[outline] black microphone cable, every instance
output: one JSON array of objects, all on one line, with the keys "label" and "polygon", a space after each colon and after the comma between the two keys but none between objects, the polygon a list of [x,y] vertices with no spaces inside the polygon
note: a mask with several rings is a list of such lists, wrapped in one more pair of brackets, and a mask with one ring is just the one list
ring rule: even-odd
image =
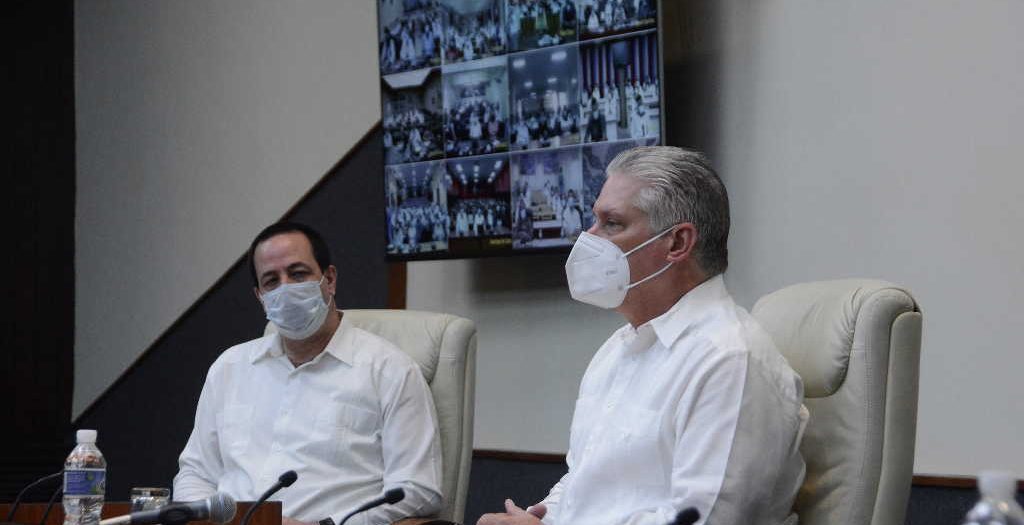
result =
[{"label": "black microphone cable", "polygon": [[29,490],[45,482],[61,476],[62,476],[65,471],[61,470],[38,479],[26,486],[18,493],[10,508],[5,521],[10,522],[14,516],[17,508],[20,504],[23,497]]},{"label": "black microphone cable", "polygon": [[47,506],[39,523],[39,525],[45,525],[47,519],[54,505],[55,501],[59,495],[63,494],[63,486],[59,486],[54,492],[51,496],[47,504]]}]

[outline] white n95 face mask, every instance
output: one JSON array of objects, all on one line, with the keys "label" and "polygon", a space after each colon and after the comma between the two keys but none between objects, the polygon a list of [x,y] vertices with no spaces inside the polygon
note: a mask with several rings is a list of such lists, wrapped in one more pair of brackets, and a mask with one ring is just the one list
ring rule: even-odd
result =
[{"label": "white n95 face mask", "polygon": [[624,300],[628,290],[659,275],[672,266],[671,262],[656,272],[634,283],[629,284],[630,272],[627,257],[669,232],[673,229],[670,227],[625,253],[614,243],[601,237],[585,232],[581,233],[571,251],[565,266],[571,297],[578,301],[607,309],[619,307]]},{"label": "white n95 face mask", "polygon": [[324,276],[317,282],[309,281],[305,282],[283,284],[261,296],[267,319],[274,324],[280,334],[285,337],[292,340],[302,340],[314,334],[323,325],[329,311],[329,306],[324,300],[320,285],[324,281]]}]

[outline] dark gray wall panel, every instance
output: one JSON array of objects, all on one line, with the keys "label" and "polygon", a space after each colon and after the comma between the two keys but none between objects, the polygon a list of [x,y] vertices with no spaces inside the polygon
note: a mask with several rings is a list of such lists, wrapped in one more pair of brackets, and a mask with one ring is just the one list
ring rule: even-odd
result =
[{"label": "dark gray wall panel", "polygon": [[[522,507],[533,504],[545,497],[549,489],[565,473],[567,468],[564,463],[475,457],[472,466],[472,477],[464,523],[474,524],[483,513],[502,512],[504,498],[511,498]],[[977,500],[978,494],[975,489],[925,486],[913,486],[911,493],[905,525],[960,525],[965,514]],[[1024,492],[1017,492],[1017,499],[1024,505]]]},{"label": "dark gray wall panel", "polygon": [[[131,486],[169,486],[177,469],[177,458],[192,428],[195,408],[208,367],[225,348],[261,335],[266,321],[252,290],[252,281],[243,253],[237,263],[165,333],[75,422],[75,427],[99,429],[99,445],[108,458],[108,500],[127,500]],[[385,256],[383,174],[380,130],[376,127],[312,189],[286,217],[309,224],[322,232],[331,249],[333,262],[339,269],[338,303],[341,307],[380,308],[386,305],[387,271]]]},{"label": "dark gray wall panel", "polygon": [[[4,185],[1,209],[5,225],[2,290],[5,305],[0,332],[0,381],[4,392],[0,419],[4,424],[0,439],[0,501],[12,500],[22,486],[37,478],[60,469],[65,455],[72,395],[74,326],[75,138],[73,4],[70,0],[43,2],[20,0],[4,4],[1,31],[5,53],[3,64],[5,138],[0,163]],[[50,484],[27,495],[30,500],[47,500],[56,484]]]}]

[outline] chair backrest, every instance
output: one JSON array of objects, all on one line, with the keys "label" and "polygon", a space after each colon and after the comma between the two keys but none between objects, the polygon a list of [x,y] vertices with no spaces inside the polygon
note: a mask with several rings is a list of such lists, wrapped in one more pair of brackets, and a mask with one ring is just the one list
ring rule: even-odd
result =
[{"label": "chair backrest", "polygon": [[[437,413],[443,458],[442,492],[444,496],[443,506],[438,518],[459,523],[463,521],[468,492],[470,469],[472,458],[476,352],[476,329],[474,323],[467,319],[447,314],[406,310],[366,309],[344,310],[345,317],[355,326],[384,338],[412,357],[419,366],[431,390]],[[268,324],[267,331],[273,330],[272,325]]]},{"label": "chair backrest", "polygon": [[839,280],[797,284],[769,294],[757,301],[752,313],[771,335],[782,354],[803,379],[810,419],[800,448],[807,465],[807,476],[794,504],[802,525],[903,525],[910,491],[915,441],[922,316],[913,297],[904,289],[887,282],[872,280]]}]

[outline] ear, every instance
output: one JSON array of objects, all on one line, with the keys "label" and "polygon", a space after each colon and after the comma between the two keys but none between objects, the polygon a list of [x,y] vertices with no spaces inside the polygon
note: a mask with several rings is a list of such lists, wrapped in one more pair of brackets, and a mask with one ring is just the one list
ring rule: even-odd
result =
[{"label": "ear", "polygon": [[263,308],[263,304],[260,292],[259,291],[258,287],[254,286],[253,289],[254,296],[261,305]]},{"label": "ear", "polygon": [[324,272],[326,288],[329,295],[334,296],[336,291],[337,279],[337,271],[335,265],[329,265],[325,272]]},{"label": "ear", "polygon": [[695,226],[691,223],[680,223],[670,235],[672,242],[669,253],[667,255],[666,259],[671,262],[675,263],[684,261],[692,258],[698,237],[698,233]]}]

